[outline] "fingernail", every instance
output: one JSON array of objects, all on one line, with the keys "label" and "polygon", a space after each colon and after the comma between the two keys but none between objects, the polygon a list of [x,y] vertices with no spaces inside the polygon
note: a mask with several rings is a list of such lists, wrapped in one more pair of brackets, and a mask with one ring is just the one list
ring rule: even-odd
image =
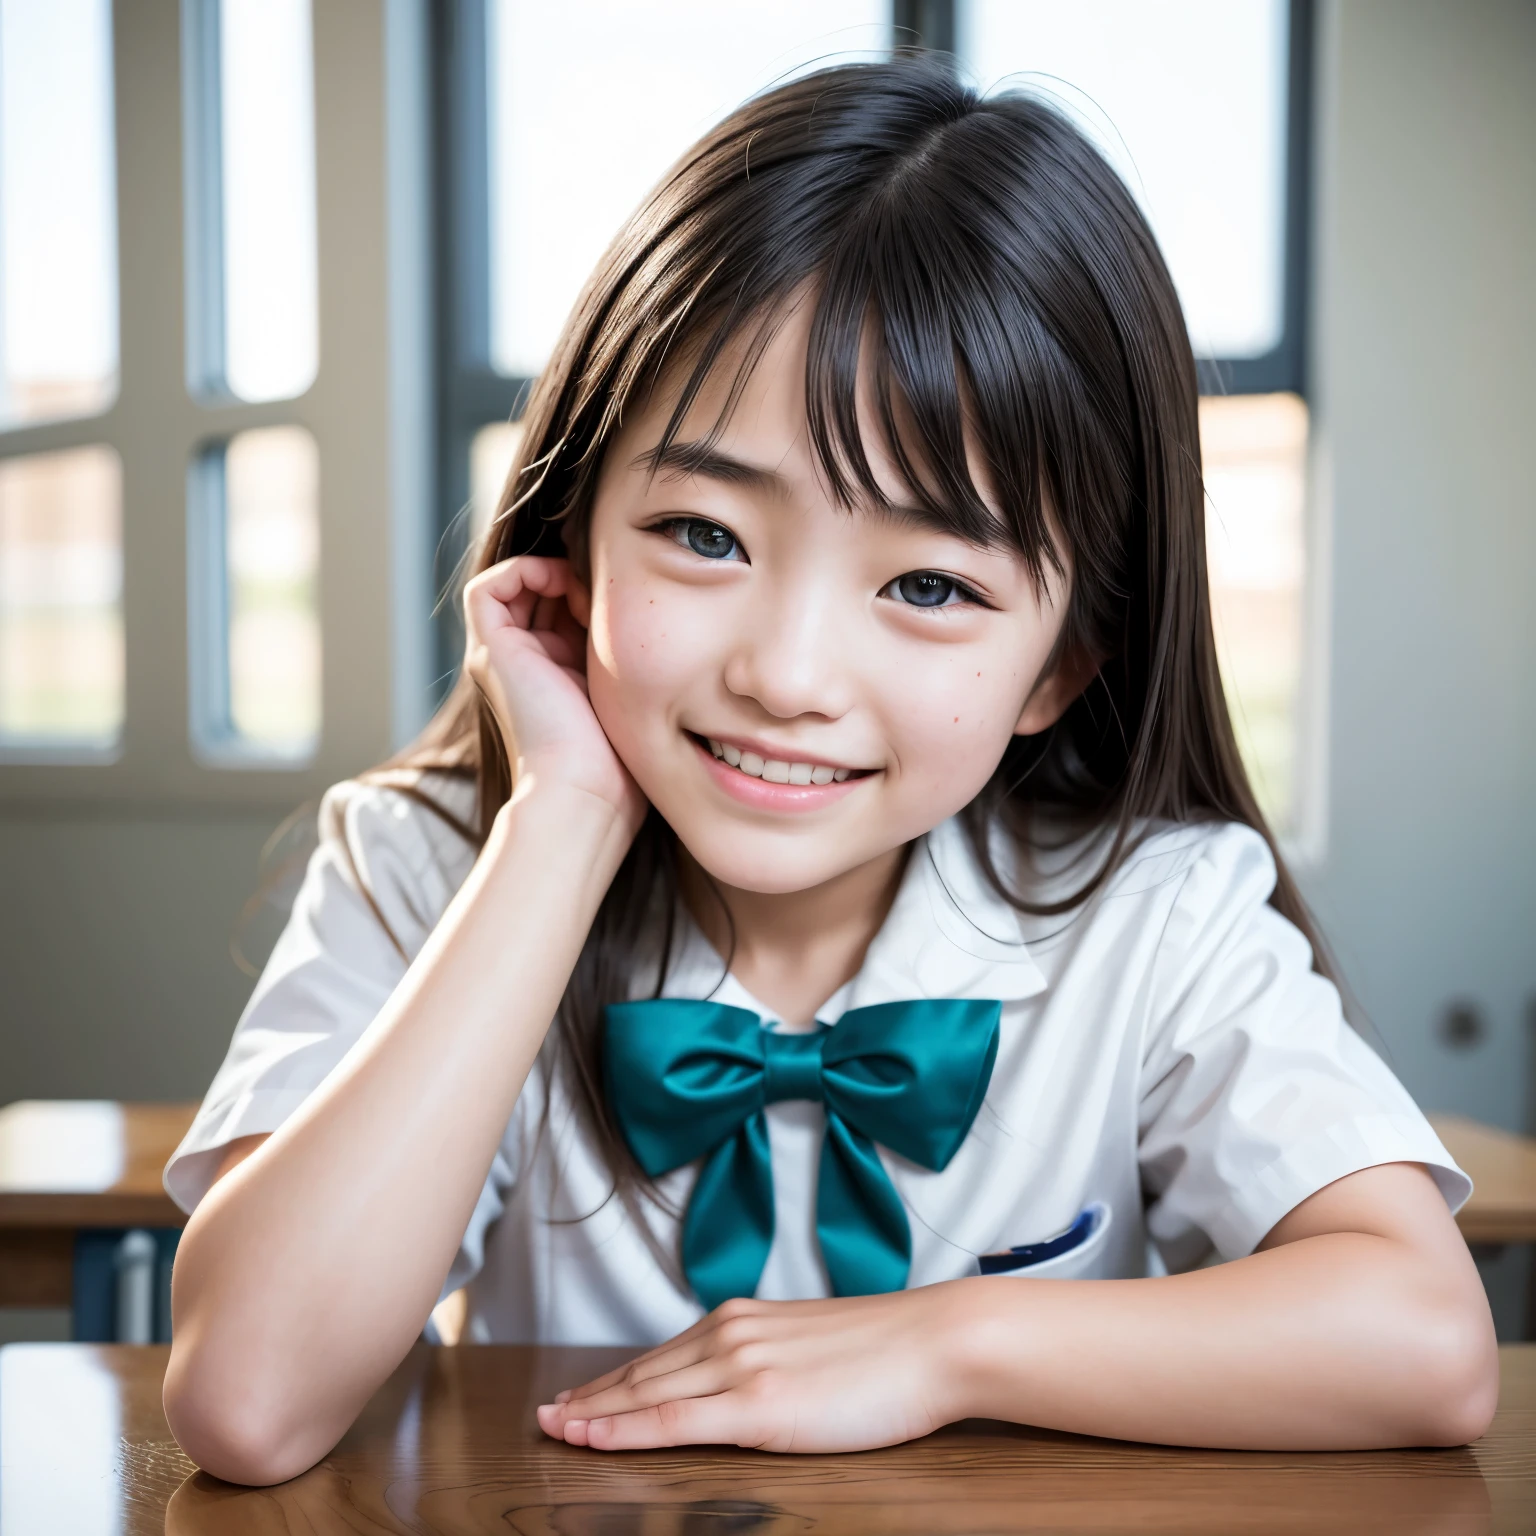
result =
[{"label": "fingernail", "polygon": [[554,1400],[556,1404],[563,1404],[569,1402],[572,1396],[572,1390],[567,1390],[558,1392]]}]

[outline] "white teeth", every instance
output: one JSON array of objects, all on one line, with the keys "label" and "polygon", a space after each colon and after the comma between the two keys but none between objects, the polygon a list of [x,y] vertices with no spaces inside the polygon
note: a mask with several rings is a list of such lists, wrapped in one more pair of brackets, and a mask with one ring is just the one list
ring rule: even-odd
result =
[{"label": "white teeth", "polygon": [[806,763],[764,758],[713,738],[705,738],[711,752],[717,758],[753,777],[759,777],[767,782],[797,785],[823,785],[847,780],[853,770]]}]

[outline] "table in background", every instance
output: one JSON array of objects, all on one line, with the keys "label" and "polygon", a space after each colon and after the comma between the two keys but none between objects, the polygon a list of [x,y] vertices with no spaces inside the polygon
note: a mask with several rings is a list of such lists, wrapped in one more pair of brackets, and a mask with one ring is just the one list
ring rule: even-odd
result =
[{"label": "table in background", "polygon": [[145,1282],[152,1319],[149,1336],[169,1337],[168,1290],[170,1263],[185,1216],[166,1195],[160,1182],[164,1165],[190,1125],[196,1104],[121,1104],[110,1101],[20,1101],[0,1109],[0,1306],[71,1307],[76,1340],[116,1338],[120,1270],[114,1265],[128,1231],[149,1233]]},{"label": "table in background", "polygon": [[855,1455],[791,1456],[706,1448],[606,1455],[549,1442],[536,1429],[534,1405],[622,1360],[623,1352],[487,1346],[415,1347],[332,1454],[311,1471],[274,1489],[243,1490],[196,1472],[170,1437],[159,1403],[165,1347],[17,1345],[0,1352],[0,1524],[6,1535],[259,1536],[266,1532],[408,1533],[591,1536],[777,1536],[814,1531],[888,1533],[1117,1531],[1196,1533],[1390,1532],[1394,1536],[1536,1531],[1536,1346],[1504,1347],[1502,1404],[1490,1434],[1471,1448],[1319,1454],[1188,1451],[1090,1439],[985,1422],[956,1425],[911,1445]]},{"label": "table in background", "polygon": [[[195,1115],[195,1104],[139,1104],[104,1101],[22,1101],[0,1109],[0,1306],[72,1306],[77,1340],[113,1339],[113,1254],[127,1229],[148,1229],[158,1245],[157,1314],[162,1314],[175,1240],[186,1218],[162,1191],[161,1171]],[[1457,1220],[1469,1243],[1488,1246],[1536,1241],[1536,1141],[1455,1116],[1431,1117],[1447,1148],[1473,1179],[1477,1189]],[[168,1315],[157,1315],[154,1335],[168,1338]]]},{"label": "table in background", "polygon": [[1474,1182],[1474,1193],[1457,1220],[1468,1243],[1495,1245],[1536,1241],[1536,1139],[1507,1132],[1460,1116],[1431,1115],[1431,1122],[1450,1154]]}]

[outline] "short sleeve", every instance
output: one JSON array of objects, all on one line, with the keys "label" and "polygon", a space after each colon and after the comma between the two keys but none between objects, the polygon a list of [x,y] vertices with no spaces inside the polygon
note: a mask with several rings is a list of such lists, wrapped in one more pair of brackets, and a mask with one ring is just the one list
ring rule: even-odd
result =
[{"label": "short sleeve", "polygon": [[1150,1020],[1141,1061],[1139,1153],[1150,1232],[1171,1269],[1187,1268],[1215,1252],[1227,1260],[1249,1254],[1277,1222],[1310,1195],[1348,1174],[1393,1161],[1426,1164],[1453,1212],[1464,1202],[1472,1187],[1390,1068],[1344,1020],[1336,987],[1313,971],[1311,947],[1298,929],[1267,904],[1275,884],[1274,858],[1258,833],[1236,825],[1213,830],[1190,863],[1170,913],[1153,973]]},{"label": "short sleeve", "polygon": [[[383,1007],[473,863],[474,849],[450,824],[413,797],[385,785],[353,781],[334,787],[320,804],[320,843],[311,856],[291,913],[234,1033],[229,1049],[192,1125],[164,1171],[165,1190],[189,1213],[206,1192],[227,1144],[242,1136],[275,1131],[338,1064]],[[461,782],[435,776],[422,788],[454,815],[468,813],[471,790]]]}]

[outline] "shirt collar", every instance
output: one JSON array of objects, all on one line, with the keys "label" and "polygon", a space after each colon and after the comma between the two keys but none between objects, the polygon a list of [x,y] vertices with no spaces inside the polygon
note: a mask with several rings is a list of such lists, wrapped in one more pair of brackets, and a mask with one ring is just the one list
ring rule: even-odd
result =
[{"label": "shirt collar", "polygon": [[916,842],[891,912],[867,951],[863,967],[852,982],[849,1007],[918,998],[993,998],[1007,1002],[1032,996],[1045,989],[1045,979],[1021,937],[1017,911],[988,883],[959,820],[953,817]]},{"label": "shirt collar", "polygon": [[[817,1014],[830,1023],[847,1008],[923,998],[986,998],[1007,1002],[1030,997],[1045,989],[1046,980],[1022,939],[1017,910],[990,886],[957,819],[951,818],[915,842],[892,908],[867,951],[861,970]],[[721,976],[720,958],[684,911],[681,915],[683,942],[663,990],[668,997],[702,996],[764,1012],[732,975]]]}]

